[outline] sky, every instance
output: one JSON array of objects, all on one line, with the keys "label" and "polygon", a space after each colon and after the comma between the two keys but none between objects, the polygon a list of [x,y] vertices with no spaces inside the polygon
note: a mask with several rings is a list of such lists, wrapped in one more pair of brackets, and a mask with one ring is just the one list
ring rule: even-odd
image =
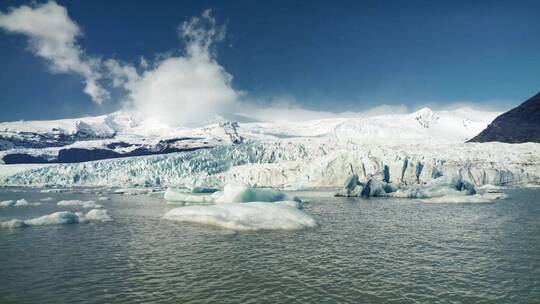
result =
[{"label": "sky", "polygon": [[51,2],[3,0],[0,6],[0,121],[27,119],[50,119],[102,114],[130,106],[164,121],[173,121],[172,113],[187,112],[182,120],[201,116],[206,109],[230,108],[234,105],[283,106],[335,112],[360,111],[383,105],[403,107],[413,110],[423,106],[442,108],[465,104],[483,108],[505,110],[517,105],[540,90],[540,2],[532,1],[227,1],[58,1],[49,7],[53,13],[22,19],[8,18],[25,4],[31,12]]}]

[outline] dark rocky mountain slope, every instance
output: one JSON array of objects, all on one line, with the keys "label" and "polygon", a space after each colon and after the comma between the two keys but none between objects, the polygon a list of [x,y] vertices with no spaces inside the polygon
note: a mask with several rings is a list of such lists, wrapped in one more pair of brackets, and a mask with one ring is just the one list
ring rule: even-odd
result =
[{"label": "dark rocky mountain slope", "polygon": [[470,142],[489,142],[494,141],[510,143],[536,142],[540,142],[540,92],[517,107],[499,116],[485,129],[475,137],[470,140]]}]

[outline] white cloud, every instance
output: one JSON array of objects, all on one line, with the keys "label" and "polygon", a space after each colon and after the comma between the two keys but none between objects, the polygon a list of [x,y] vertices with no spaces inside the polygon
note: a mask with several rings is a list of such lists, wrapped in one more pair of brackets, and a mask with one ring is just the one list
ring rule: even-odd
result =
[{"label": "white cloud", "polygon": [[349,111],[335,112],[306,109],[296,98],[289,96],[282,96],[282,97],[266,100],[252,100],[248,102],[242,102],[238,104],[234,111],[243,116],[263,121],[282,121],[286,122],[295,121],[303,121],[319,119],[338,118],[369,117],[387,114],[403,114],[411,112],[404,104],[393,105],[381,104],[381,105],[359,111]]},{"label": "white cloud", "polygon": [[235,102],[239,95],[231,86],[232,77],[215,59],[212,49],[213,43],[223,40],[226,28],[218,26],[210,10],[205,10],[202,14],[179,25],[179,34],[186,42],[185,54],[181,56],[170,56],[156,60],[152,65],[141,56],[138,69],[133,64],[123,63],[113,59],[103,60],[87,56],[77,42],[77,38],[82,34],[79,26],[68,16],[67,9],[52,0],[44,4],[31,6],[23,5],[17,8],[12,8],[6,13],[0,13],[0,27],[8,32],[22,34],[28,37],[29,48],[36,55],[43,58],[48,62],[51,71],[57,73],[73,73],[83,76],[85,80],[84,92],[92,97],[93,101],[100,104],[110,96],[109,92],[98,82],[104,78],[110,81],[110,87],[123,88],[126,92],[126,105],[142,117],[149,117],[172,126],[199,122],[210,118]]},{"label": "white cloud", "polygon": [[216,21],[209,10],[205,10],[201,16],[193,18],[185,22],[179,27],[180,33],[187,43],[184,56],[171,56],[160,59],[151,66],[147,62],[140,64],[141,68],[147,68],[140,75],[134,76],[135,69],[129,66],[123,66],[117,63],[109,63],[109,68],[113,73],[116,84],[121,83],[128,93],[128,101],[127,106],[141,116],[149,117],[160,122],[175,126],[189,124],[206,122],[215,115],[234,105],[240,94],[231,87],[232,76],[216,61],[211,49],[215,42],[223,39],[224,33],[224,28],[217,27]]},{"label": "white cloud", "polygon": [[8,32],[22,34],[28,37],[29,47],[34,54],[45,59],[49,64],[51,71],[58,73],[72,73],[80,75],[85,79],[85,91],[98,105],[111,95],[100,83],[106,80],[110,82],[106,87],[124,90],[124,109],[144,118],[174,126],[205,123],[217,114],[230,113],[240,113],[250,118],[262,120],[285,121],[296,121],[327,118],[370,116],[393,113],[406,113],[410,111],[403,105],[383,105],[358,112],[345,112],[337,113],[311,110],[303,108],[294,98],[286,97],[261,101],[240,101],[243,94],[232,87],[232,77],[217,61],[213,46],[225,38],[225,27],[218,25],[210,10],[205,10],[200,16],[196,16],[178,26],[180,38],[186,42],[184,53],[180,55],[161,55],[150,61],[141,56],[138,63],[132,64],[113,59],[100,59],[87,56],[77,42],[77,38],[82,35],[79,26],[68,16],[67,9],[52,0],[44,4],[12,8],[6,13],[0,12],[0,27]]},{"label": "white cloud", "polygon": [[86,57],[83,51],[76,41],[77,36],[81,35],[80,29],[76,23],[69,18],[66,8],[53,1],[31,7],[24,5],[17,8],[11,8],[8,13],[0,13],[0,27],[9,32],[27,35],[30,50],[38,56],[43,58],[47,61],[52,72],[61,73],[75,73],[85,78],[85,85],[84,92],[92,97],[93,101],[99,104],[109,97],[109,93],[97,83],[101,76],[98,70],[100,64],[99,60]]}]

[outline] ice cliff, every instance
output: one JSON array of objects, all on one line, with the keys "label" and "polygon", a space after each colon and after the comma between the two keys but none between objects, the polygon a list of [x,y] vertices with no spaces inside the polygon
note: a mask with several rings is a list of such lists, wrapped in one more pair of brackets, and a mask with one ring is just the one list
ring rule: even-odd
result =
[{"label": "ice cliff", "polygon": [[324,187],[341,187],[346,178],[355,173],[364,181],[370,175],[383,171],[388,175],[388,182],[410,185],[426,183],[440,176],[460,175],[465,180],[475,185],[505,185],[540,184],[540,143],[510,144],[496,143],[375,145],[313,139],[312,140],[252,141],[237,145],[222,146],[185,153],[106,160],[73,164],[60,164],[43,167],[30,167],[26,170],[13,170],[14,174],[0,175],[0,185],[35,186],[119,186],[188,185],[220,187],[228,183],[238,183],[260,187],[299,188]]}]

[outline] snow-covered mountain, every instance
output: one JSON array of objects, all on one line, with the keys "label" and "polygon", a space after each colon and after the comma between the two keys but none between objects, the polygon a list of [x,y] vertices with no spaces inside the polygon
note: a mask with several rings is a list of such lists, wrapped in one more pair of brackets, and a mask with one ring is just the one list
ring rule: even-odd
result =
[{"label": "snow-covered mountain", "polygon": [[466,108],[453,111],[435,111],[425,108],[413,113],[404,115],[383,115],[370,117],[325,119],[297,122],[257,122],[239,123],[217,118],[215,122],[205,126],[173,128],[155,121],[139,119],[124,113],[118,112],[102,116],[46,121],[27,121],[0,123],[0,158],[6,164],[23,163],[66,163],[125,157],[188,151],[225,145],[241,143],[244,138],[248,140],[263,141],[323,138],[327,140],[348,141],[363,143],[403,144],[408,143],[460,143],[467,140],[485,128],[498,113],[482,112]]},{"label": "snow-covered mountain", "polygon": [[[435,111],[425,108],[410,114],[349,118],[334,118],[296,122],[257,121],[238,123],[219,119],[205,126],[173,128],[154,122],[136,119],[123,113],[72,120],[0,124],[0,136],[6,143],[0,155],[5,162],[22,162],[63,163],[51,165],[0,165],[0,185],[88,186],[171,185],[199,184],[209,186],[221,186],[227,183],[241,182],[249,185],[277,187],[337,187],[352,173],[366,176],[387,169],[393,182],[410,184],[421,183],[445,174],[458,174],[478,185],[487,184],[538,184],[540,175],[540,144],[509,145],[497,143],[481,144],[465,142],[486,127],[499,113],[475,111],[467,108],[451,111]],[[38,145],[33,145],[33,139],[42,136],[51,138],[52,144],[40,141]],[[17,140],[11,140],[13,134],[18,135]]]}]

